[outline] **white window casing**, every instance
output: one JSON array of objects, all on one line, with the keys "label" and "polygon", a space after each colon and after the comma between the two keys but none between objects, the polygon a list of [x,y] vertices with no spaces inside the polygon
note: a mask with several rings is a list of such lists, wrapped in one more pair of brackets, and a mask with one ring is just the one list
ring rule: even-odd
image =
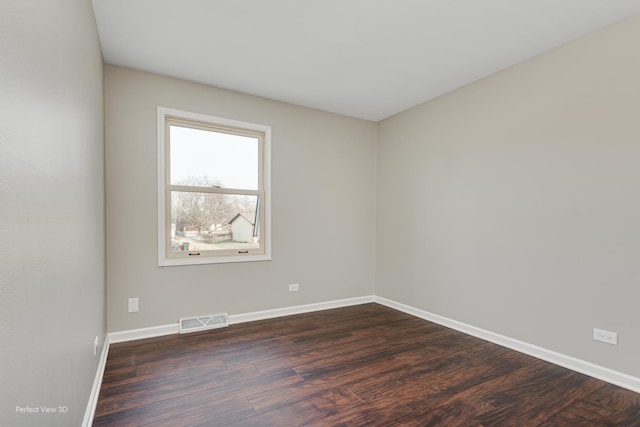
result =
[{"label": "white window casing", "polygon": [[[162,107],[158,107],[157,112],[158,202],[158,266],[170,266],[254,261],[266,261],[271,259],[271,185],[270,174],[271,128],[267,126],[227,119]],[[171,128],[181,128],[209,132],[214,135],[228,135],[258,140],[257,183],[256,188],[231,188],[221,185],[175,182],[171,183],[171,158],[170,143]],[[203,199],[216,198],[255,199],[255,211],[250,215],[243,213],[235,227],[232,223],[240,213],[230,208],[226,209],[233,218],[226,218],[223,224],[211,224],[212,230],[205,230],[201,227],[189,226],[179,230],[172,220],[172,198],[174,194],[177,200],[181,196]],[[241,242],[233,242],[231,230],[240,230],[240,224],[243,228]],[[252,242],[247,242],[248,224],[252,224],[254,233]],[[204,236],[209,244],[194,242],[195,234],[200,238]],[[216,243],[216,238],[227,239],[226,245]]]}]

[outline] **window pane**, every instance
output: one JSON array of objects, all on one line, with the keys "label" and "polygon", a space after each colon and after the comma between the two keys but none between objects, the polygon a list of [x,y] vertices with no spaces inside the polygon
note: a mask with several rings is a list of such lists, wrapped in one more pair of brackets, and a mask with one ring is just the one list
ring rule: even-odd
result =
[{"label": "window pane", "polygon": [[170,181],[172,185],[191,185],[207,187],[215,187],[251,190],[258,190],[258,138],[228,134],[219,132],[203,130],[170,125]]},{"label": "window pane", "polygon": [[257,218],[258,196],[233,195],[174,191],[171,195],[171,252],[222,250],[242,250],[259,248],[259,225]]}]

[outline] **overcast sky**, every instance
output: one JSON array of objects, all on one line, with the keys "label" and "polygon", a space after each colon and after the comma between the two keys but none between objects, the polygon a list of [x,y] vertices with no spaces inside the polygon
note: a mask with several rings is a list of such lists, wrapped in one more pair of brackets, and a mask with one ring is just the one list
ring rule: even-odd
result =
[{"label": "overcast sky", "polygon": [[195,177],[208,176],[213,181],[219,181],[224,188],[229,188],[258,190],[258,140],[254,138],[220,133],[175,126],[170,126],[170,164],[171,184],[178,184],[191,176]]}]

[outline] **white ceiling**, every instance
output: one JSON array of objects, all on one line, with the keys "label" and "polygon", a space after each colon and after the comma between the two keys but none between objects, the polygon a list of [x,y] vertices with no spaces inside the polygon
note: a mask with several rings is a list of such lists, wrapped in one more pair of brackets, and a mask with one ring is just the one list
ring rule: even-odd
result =
[{"label": "white ceiling", "polygon": [[184,79],[300,105],[360,118],[377,121],[520,62],[629,16],[640,13],[640,0],[93,0],[105,62]]}]

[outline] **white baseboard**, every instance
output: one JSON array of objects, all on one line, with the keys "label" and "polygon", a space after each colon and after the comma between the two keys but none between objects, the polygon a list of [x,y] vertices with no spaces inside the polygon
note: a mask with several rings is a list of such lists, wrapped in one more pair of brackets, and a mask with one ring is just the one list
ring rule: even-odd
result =
[{"label": "white baseboard", "polygon": [[604,381],[635,392],[640,393],[640,378],[629,375],[579,359],[505,336],[454,320],[419,309],[381,297],[375,295],[374,302],[441,325],[511,349],[569,369]]},{"label": "white baseboard", "polygon": [[151,338],[179,333],[179,322],[174,324],[172,324],[122,331],[109,333],[108,336],[112,344],[137,340],[148,338]]},{"label": "white baseboard", "polygon": [[311,304],[295,306],[269,310],[233,315],[228,315],[230,325],[248,322],[292,315],[306,313],[323,310],[370,303],[374,302],[374,296],[367,296],[363,297],[359,297]]},{"label": "white baseboard", "polygon": [[109,335],[107,335],[103,344],[101,353],[97,368],[96,376],[95,376],[88,403],[82,423],[82,427],[90,427],[93,423],[96,408],[102,383],[104,373],[110,345]]},{"label": "white baseboard", "polygon": [[[306,313],[323,310],[350,306],[374,302],[374,296],[366,296],[302,305],[241,314],[229,315],[228,317],[230,325],[285,316]],[[110,343],[118,343],[179,333],[179,323],[165,325],[117,332],[108,333]]]}]

